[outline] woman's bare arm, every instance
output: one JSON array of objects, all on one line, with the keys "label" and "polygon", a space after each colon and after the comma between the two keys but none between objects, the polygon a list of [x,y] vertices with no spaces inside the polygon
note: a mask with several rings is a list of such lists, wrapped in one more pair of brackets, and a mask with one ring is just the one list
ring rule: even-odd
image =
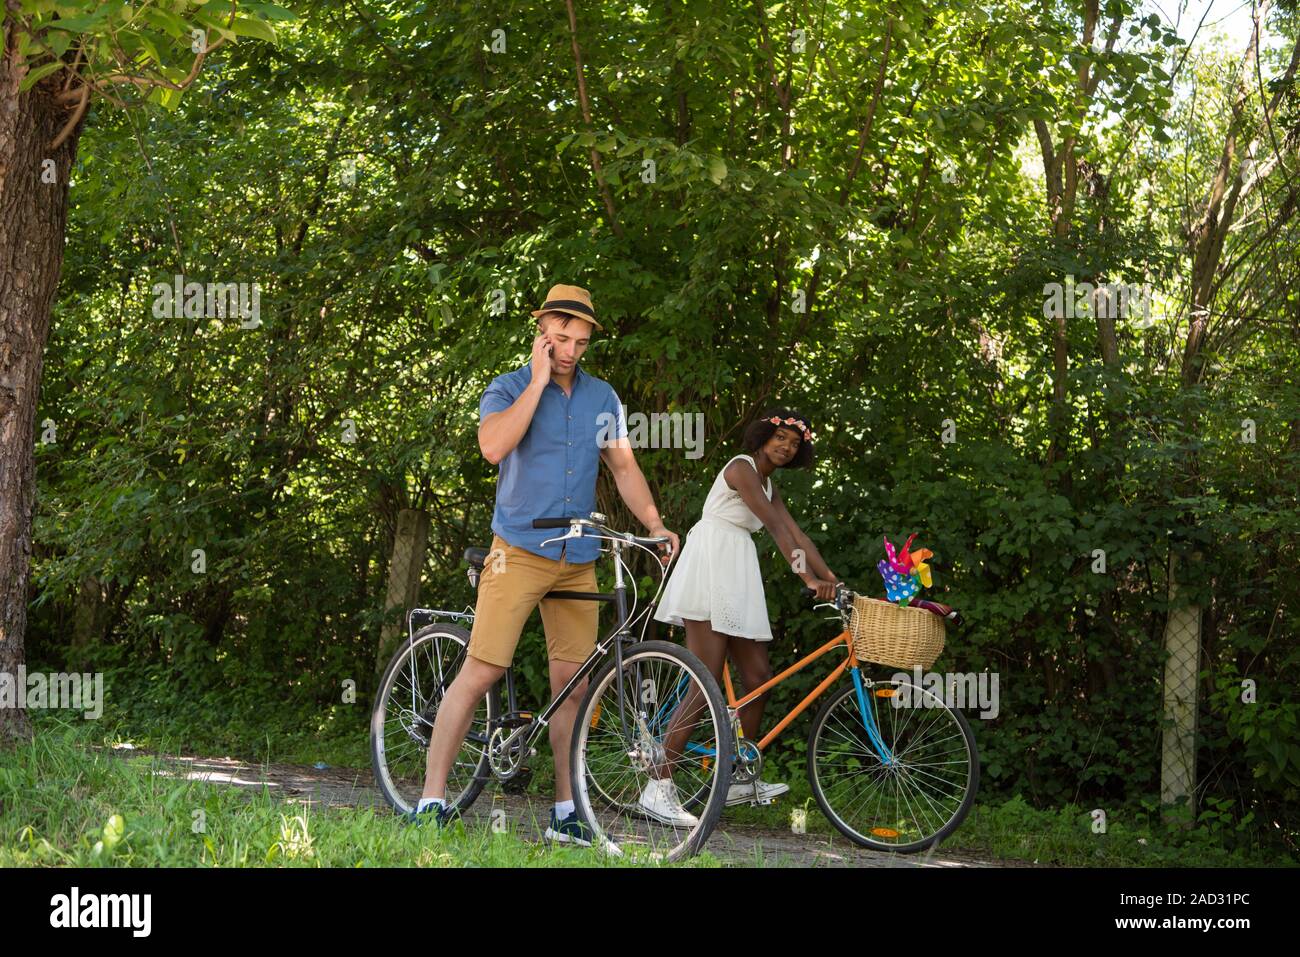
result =
[{"label": "woman's bare arm", "polygon": [[[744,502],[774,538],[778,547],[793,569],[796,565],[796,550],[802,548],[805,556],[809,553],[801,544],[784,517],[764,494],[757,471],[749,462],[737,458],[724,471],[724,477],[728,484],[740,494]],[[820,581],[828,581],[806,569],[796,573],[808,586],[816,589]]]},{"label": "woman's bare arm", "polygon": [[774,509],[785,521],[804,553],[806,563],[818,577],[833,582],[839,581],[829,567],[812,541],[792,517],[782,499],[778,488],[773,483],[773,497],[772,502]]}]

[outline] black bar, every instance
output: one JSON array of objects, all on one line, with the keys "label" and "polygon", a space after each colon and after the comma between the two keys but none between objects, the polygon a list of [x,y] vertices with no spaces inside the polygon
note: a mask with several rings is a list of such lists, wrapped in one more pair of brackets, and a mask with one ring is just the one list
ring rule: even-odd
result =
[{"label": "black bar", "polygon": [[543,596],[544,599],[549,598],[599,601],[611,602],[615,600],[615,596],[611,593],[602,593],[559,591],[552,591]]},{"label": "black bar", "polygon": [[594,318],[594,311],[586,303],[576,300],[559,299],[555,300],[549,300],[542,305],[541,310],[555,309],[557,310],[566,308],[572,309]]},{"label": "black bar", "polygon": [[569,526],[573,520],[571,517],[545,517],[533,520],[532,527],[539,529],[561,528]]}]

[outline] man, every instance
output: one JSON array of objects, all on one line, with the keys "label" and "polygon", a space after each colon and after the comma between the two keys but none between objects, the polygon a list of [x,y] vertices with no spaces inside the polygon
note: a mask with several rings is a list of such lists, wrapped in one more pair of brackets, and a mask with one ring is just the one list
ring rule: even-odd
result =
[{"label": "man", "polygon": [[[575,286],[555,285],[540,309],[531,312],[538,322],[529,365],[495,378],[481,397],[478,438],[482,455],[500,468],[492,526],[495,536],[478,588],[475,621],[464,664],[444,696],[431,735],[423,796],[410,818],[417,823],[432,818],[440,828],[446,821],[445,792],[447,776],[480,701],[510,665],[525,622],[539,601],[547,644],[552,695],[562,690],[594,648],[598,637],[597,601],[540,599],[550,590],[596,591],[595,563],[600,541],[582,538],[541,545],[558,531],[533,529],[533,519],[548,516],[586,516],[595,509],[599,459],[612,471],[620,495],[651,535],[670,539],[664,561],[678,549],[679,537],[664,526],[629,442],[620,400],[610,385],[578,367],[594,330],[600,330],[587,290]],[[590,833],[577,816],[568,771],[573,725],[586,683],[557,710],[548,729],[556,768],[556,799],[546,839],[589,846]],[[598,442],[611,419],[616,425],[613,442]]]}]

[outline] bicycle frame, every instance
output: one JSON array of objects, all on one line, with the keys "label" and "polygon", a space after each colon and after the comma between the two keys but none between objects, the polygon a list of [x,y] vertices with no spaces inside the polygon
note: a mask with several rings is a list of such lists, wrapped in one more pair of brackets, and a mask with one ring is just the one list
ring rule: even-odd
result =
[{"label": "bicycle frame", "polygon": [[834,638],[762,685],[746,694],[743,698],[737,699],[729,665],[724,664],[724,690],[729,706],[738,712],[744,707],[801,670],[812,662],[841,646],[847,649],[847,657],[836,666],[820,684],[755,744],[762,751],[791,723],[814,703],[847,669],[851,668],[856,672],[856,661],[849,632],[844,630]]},{"label": "bicycle frame", "polygon": [[[622,639],[632,637],[628,628],[626,592],[621,566],[616,563],[616,586],[612,593],[597,593],[556,591],[546,594],[547,598],[614,602],[618,619],[613,629],[603,638],[598,640],[596,646],[572,677],[539,714],[519,711],[513,671],[513,667],[507,669],[504,676],[507,704],[503,721],[515,717],[528,720],[508,736],[501,744],[504,749],[512,748],[519,739],[526,735],[523,746],[531,748],[548,726],[555,713],[606,657],[613,642],[620,685],[622,681]],[[622,728],[626,734],[627,728],[625,716],[621,714]]]},{"label": "bicycle frame", "polygon": [[[895,760],[891,751],[880,736],[873,710],[867,707],[866,691],[849,632],[846,627],[835,637],[743,697],[737,699],[729,664],[725,663],[723,669],[724,691],[729,708],[736,715],[744,707],[821,657],[843,646],[847,653],[845,658],[800,702],[757,742],[753,742],[760,751],[764,750],[797,718],[817,701],[847,670],[854,685],[861,719],[871,745],[886,766]],[[651,726],[657,729],[665,728],[674,708],[681,700],[682,690],[679,685],[669,701],[660,708]],[[708,758],[714,755],[714,749],[689,741],[685,746],[685,751]]]},{"label": "bicycle frame", "polygon": [[[580,684],[586,680],[607,655],[613,642],[618,690],[620,728],[626,739],[631,737],[624,706],[623,641],[631,639],[622,558],[626,542],[609,537],[615,565],[615,587],[613,592],[549,592],[547,598],[606,601],[615,603],[618,620],[612,630],[598,642],[590,655],[540,714],[519,711],[513,669],[508,667],[503,677],[507,705],[503,717],[493,723],[502,728],[509,722],[522,722],[502,741],[501,748],[508,752],[523,738],[523,747],[532,748],[556,712]],[[846,657],[801,701],[754,745],[762,752],[848,670],[854,686],[861,720],[869,742],[884,765],[893,764],[894,756],[880,736],[873,710],[867,706],[866,690],[847,625],[848,617],[841,609],[842,629],[836,636],[743,697],[737,698],[729,664],[723,663],[723,690],[732,715],[818,659],[842,647]],[[680,684],[647,725],[656,735],[662,732],[684,693]],[[413,620],[417,610],[473,622],[473,611],[457,612],[419,609],[412,611],[410,635],[414,636]],[[707,758],[716,753],[713,749],[688,741],[684,750]],[[638,618],[651,615],[657,603],[657,593]],[[413,686],[413,707],[417,691]]]},{"label": "bicycle frame", "polygon": [[[501,743],[501,750],[508,753],[518,746],[531,750],[559,708],[605,659],[613,645],[620,715],[620,727],[625,737],[630,737],[628,720],[624,707],[623,645],[633,639],[628,608],[628,586],[625,579],[623,559],[625,551],[636,543],[605,536],[599,536],[610,542],[610,551],[614,560],[615,586],[612,592],[551,591],[544,598],[612,602],[615,606],[617,619],[613,628],[603,637],[565,685],[539,714],[519,710],[513,667],[507,668],[502,679],[506,701],[504,714],[490,724],[486,739],[480,743],[488,748],[493,730],[520,722]],[[460,612],[438,609],[413,609],[408,616],[408,641],[414,642],[416,615],[421,615],[432,621],[445,617],[472,624],[475,616],[472,607]],[[648,619],[657,603],[657,593],[637,617]],[[418,680],[413,671],[412,692],[413,713],[419,698]],[[438,683],[446,690],[439,659]],[[473,572],[471,568],[471,581],[477,585]]]}]

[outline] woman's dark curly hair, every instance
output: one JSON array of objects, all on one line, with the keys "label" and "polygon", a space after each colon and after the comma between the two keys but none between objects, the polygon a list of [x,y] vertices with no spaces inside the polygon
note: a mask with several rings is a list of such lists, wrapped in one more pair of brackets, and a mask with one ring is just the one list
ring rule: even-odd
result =
[{"label": "woman's dark curly hair", "polygon": [[[767,420],[773,417],[784,419],[788,417],[803,421],[812,432],[812,423],[807,417],[796,411],[784,408],[768,409],[747,427],[742,440],[742,448],[751,455],[758,451],[780,427],[793,428],[789,426],[779,426]],[[797,468],[810,468],[814,461],[814,452],[813,443],[803,438],[801,433],[799,447],[793,459],[784,467]]]}]

